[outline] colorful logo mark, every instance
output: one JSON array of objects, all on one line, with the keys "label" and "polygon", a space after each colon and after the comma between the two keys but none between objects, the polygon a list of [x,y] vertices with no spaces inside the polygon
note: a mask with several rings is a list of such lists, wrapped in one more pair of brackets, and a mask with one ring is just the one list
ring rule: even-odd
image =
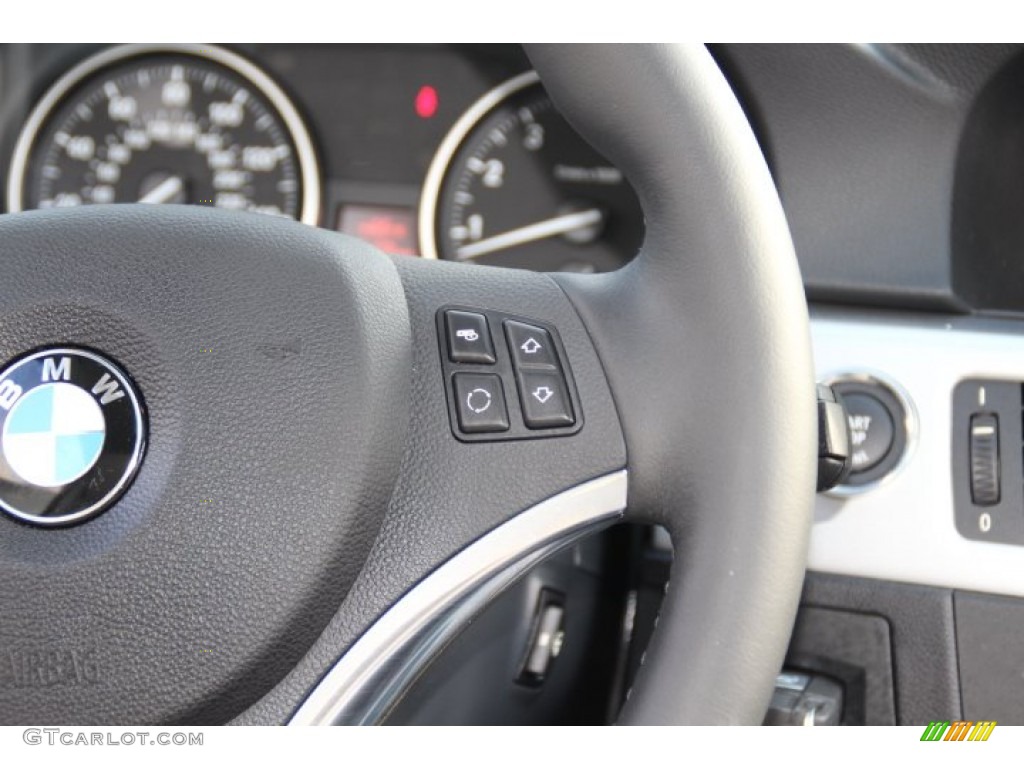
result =
[{"label": "colorful logo mark", "polygon": [[953,722],[947,721],[931,721],[919,740],[924,741],[987,741],[996,725],[996,721],[957,721]]}]

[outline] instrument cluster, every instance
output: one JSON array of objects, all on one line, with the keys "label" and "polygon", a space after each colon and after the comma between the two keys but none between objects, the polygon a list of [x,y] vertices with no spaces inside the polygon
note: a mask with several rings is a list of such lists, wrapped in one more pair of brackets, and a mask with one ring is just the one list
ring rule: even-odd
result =
[{"label": "instrument cluster", "polygon": [[636,254],[643,236],[643,218],[636,195],[622,174],[575,132],[559,113],[519,48],[512,46],[340,46],[280,45],[238,46],[160,44],[81,48],[65,46],[5,46],[1,52],[7,79],[16,79],[23,103],[8,98],[2,145],[7,151],[6,211],[124,203],[207,205],[252,214],[280,216],[358,236],[393,254],[544,271],[602,272],[618,268]]}]

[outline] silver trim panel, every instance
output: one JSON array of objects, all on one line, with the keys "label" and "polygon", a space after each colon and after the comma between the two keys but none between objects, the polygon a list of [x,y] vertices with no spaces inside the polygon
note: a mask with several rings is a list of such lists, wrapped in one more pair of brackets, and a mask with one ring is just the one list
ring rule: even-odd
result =
[{"label": "silver trim panel", "polygon": [[1024,547],[966,539],[957,532],[954,515],[951,455],[952,390],[960,380],[972,377],[1024,381],[1024,333],[1019,322],[977,331],[965,323],[899,320],[890,316],[876,320],[812,317],[812,334],[817,371],[822,378],[838,370],[874,372],[903,389],[916,411],[918,443],[899,472],[868,492],[845,498],[818,496],[809,555],[809,568],[816,571],[1024,597]]},{"label": "silver trim panel", "polygon": [[176,53],[214,62],[234,72],[248,82],[267,99],[280,116],[296,149],[302,190],[302,204],[299,216],[300,222],[314,226],[318,224],[321,201],[319,167],[310,135],[300,115],[288,97],[272,79],[252,62],[233,52],[213,45],[167,43],[163,44],[126,44],[105,49],[87,58],[68,71],[53,84],[35,106],[19,135],[12,158],[7,183],[7,208],[10,213],[24,210],[22,198],[28,161],[40,129],[53,110],[69,92],[85,79],[100,70],[135,57],[149,54]]},{"label": "silver trim panel", "polygon": [[290,720],[290,725],[372,724],[380,721],[432,657],[467,624],[492,598],[541,559],[584,535],[614,522],[622,516],[627,501],[627,472],[622,470],[585,483],[561,493],[521,513],[468,546],[420,582],[388,610],[355,643],[320,682]]}]

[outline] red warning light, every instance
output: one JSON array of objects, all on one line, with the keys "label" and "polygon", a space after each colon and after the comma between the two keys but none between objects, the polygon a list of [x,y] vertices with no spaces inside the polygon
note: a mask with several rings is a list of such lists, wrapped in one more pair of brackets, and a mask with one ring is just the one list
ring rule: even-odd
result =
[{"label": "red warning light", "polygon": [[414,105],[415,111],[420,118],[427,119],[431,118],[436,114],[439,104],[439,100],[437,92],[435,88],[428,85],[423,85],[416,94]]}]

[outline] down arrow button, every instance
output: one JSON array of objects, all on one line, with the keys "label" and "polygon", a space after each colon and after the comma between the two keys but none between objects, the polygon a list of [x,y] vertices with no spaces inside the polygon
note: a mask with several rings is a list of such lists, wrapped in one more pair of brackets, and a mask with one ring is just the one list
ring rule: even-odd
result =
[{"label": "down arrow button", "polygon": [[544,429],[571,426],[575,424],[575,419],[570,401],[567,395],[565,385],[559,372],[544,372],[520,371],[518,381],[524,421],[529,429]]}]

